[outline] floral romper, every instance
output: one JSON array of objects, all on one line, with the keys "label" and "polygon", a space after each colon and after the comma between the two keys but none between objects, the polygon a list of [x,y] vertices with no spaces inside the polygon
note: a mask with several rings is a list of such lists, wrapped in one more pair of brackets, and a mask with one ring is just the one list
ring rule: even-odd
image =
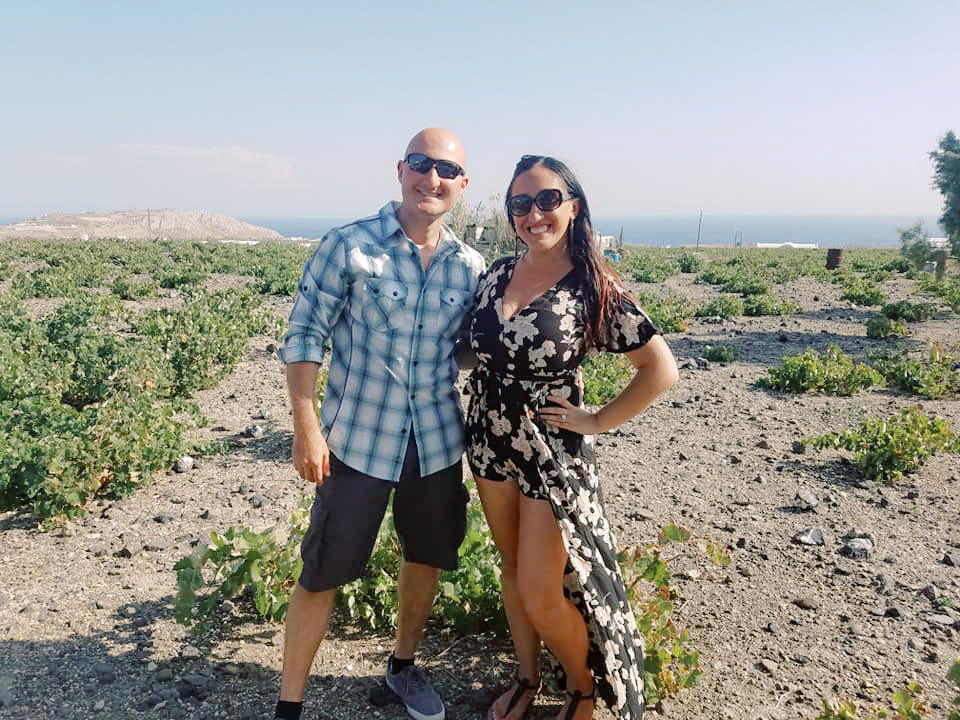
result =
[{"label": "floral romper", "polygon": [[[564,580],[565,591],[584,616],[590,639],[588,659],[598,695],[622,717],[641,718],[643,711],[643,642],[630,607],[616,556],[616,548],[604,507],[596,466],[593,438],[553,427],[538,416],[551,394],[565,398],[575,405],[581,404],[576,371],[585,355],[585,307],[573,271],[506,321],[502,311],[502,299],[517,259],[504,258],[495,262],[480,280],[470,327],[471,346],[481,363],[469,379],[470,402],[466,421],[467,453],[474,475],[485,479],[516,482],[524,496],[550,501],[569,559]],[[622,353],[642,346],[659,331],[650,318],[626,298],[612,319],[609,343],[599,349]],[[566,686],[561,667],[553,662],[561,688]]]}]

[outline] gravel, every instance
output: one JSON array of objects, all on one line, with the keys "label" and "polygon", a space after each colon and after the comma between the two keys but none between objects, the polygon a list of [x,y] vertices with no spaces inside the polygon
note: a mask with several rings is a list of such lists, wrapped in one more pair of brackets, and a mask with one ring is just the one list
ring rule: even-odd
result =
[{"label": "gravel", "polygon": [[[858,358],[885,344],[865,337],[866,311],[839,299],[840,288],[806,278],[778,287],[782,299],[800,304],[801,311],[783,318],[693,319],[687,332],[667,336],[681,368],[681,381],[643,415],[597,440],[608,512],[621,546],[651,542],[669,521],[729,549],[733,562],[722,568],[695,551],[673,563],[677,618],[700,657],[703,681],[649,713],[688,719],[815,718],[823,697],[886,703],[893,691],[915,678],[942,709],[954,694],[945,676],[960,650],[960,465],[957,455],[939,455],[894,487],[861,481],[848,457],[838,451],[797,450],[809,436],[849,428],[867,415],[890,415],[918,400],[890,390],[875,390],[850,398],[788,395],[757,390],[752,384],[783,356],[835,342]],[[263,529],[283,523],[308,489],[289,465],[291,427],[282,369],[269,338],[253,338],[246,359],[217,387],[197,394],[208,425],[198,433],[232,447],[226,454],[184,461],[122,501],[93,503],[86,517],[46,531],[19,513],[0,513],[0,718],[270,718],[276,698],[281,662],[283,626],[256,621],[240,602],[226,604],[220,622],[203,636],[193,637],[172,620],[176,562],[215,532],[237,523]],[[307,693],[307,718],[407,717],[383,689],[381,677],[393,638],[353,628],[338,618],[317,655]],[[508,641],[490,636],[460,637],[432,624],[421,647],[420,661],[448,702],[448,718],[478,718],[515,672]],[[913,326],[911,345],[960,339],[960,320],[942,305],[934,320]],[[732,364],[696,361],[707,344],[732,344],[738,355]],[[960,426],[960,401],[923,401],[922,406]],[[666,284],[690,296],[709,297],[717,291],[678,275]],[[543,690],[532,718],[554,717],[562,698]],[[885,282],[893,300],[908,296],[910,281]],[[291,301],[277,301],[275,310],[285,317]],[[611,718],[603,708],[594,717]]]}]

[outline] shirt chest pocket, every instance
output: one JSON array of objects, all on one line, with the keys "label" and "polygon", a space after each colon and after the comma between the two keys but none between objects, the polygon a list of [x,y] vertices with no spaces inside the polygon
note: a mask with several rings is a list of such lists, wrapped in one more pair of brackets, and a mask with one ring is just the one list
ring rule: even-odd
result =
[{"label": "shirt chest pocket", "polygon": [[367,278],[363,284],[361,297],[354,307],[359,306],[359,318],[372,329],[376,331],[385,332],[408,325],[411,319],[407,318],[406,307],[408,289],[406,285],[392,280],[381,278]]},{"label": "shirt chest pocket", "polygon": [[433,334],[443,336],[455,334],[459,329],[466,312],[469,308],[472,301],[472,294],[466,291],[453,288],[444,288],[429,293],[429,301],[425,315],[427,329]]}]

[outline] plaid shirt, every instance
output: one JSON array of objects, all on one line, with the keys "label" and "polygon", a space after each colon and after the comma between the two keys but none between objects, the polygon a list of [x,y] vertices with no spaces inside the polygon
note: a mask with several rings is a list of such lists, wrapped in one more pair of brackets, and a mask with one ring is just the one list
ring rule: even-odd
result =
[{"label": "plaid shirt", "polygon": [[416,439],[422,476],[434,473],[453,465],[463,453],[463,416],[456,384],[458,370],[454,347],[485,264],[481,255],[456,239],[446,226],[426,272],[422,268],[418,250],[406,236],[396,216],[397,203],[389,203],[375,215],[327,232],[306,264],[280,356],[285,363],[307,361],[321,364],[325,340],[331,338],[332,352],[327,387],[319,418],[331,452],[348,466],[367,475],[397,483],[411,430]]}]

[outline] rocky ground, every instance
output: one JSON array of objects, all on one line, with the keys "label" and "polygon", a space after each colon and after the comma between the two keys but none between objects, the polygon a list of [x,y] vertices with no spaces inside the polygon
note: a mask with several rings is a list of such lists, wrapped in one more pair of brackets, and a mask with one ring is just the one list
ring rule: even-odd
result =
[{"label": "rocky ground", "polygon": [[[866,310],[839,299],[840,288],[805,279],[777,289],[802,310],[785,318],[740,318],[727,322],[692,321],[688,332],[667,336],[681,366],[681,381],[647,413],[597,440],[609,512],[622,545],[652,542],[668,521],[729,547],[733,562],[722,568],[695,553],[679,557],[672,566],[679,596],[677,622],[688,630],[703,671],[702,683],[650,711],[650,715],[697,720],[817,717],[823,697],[882,702],[912,678],[922,683],[938,718],[953,694],[945,675],[960,653],[960,596],[960,459],[941,454],[895,487],[860,482],[853,466],[838,452],[797,451],[793,443],[813,435],[852,427],[865,416],[886,415],[917,400],[892,390],[873,390],[851,398],[785,395],[756,389],[752,384],[783,356],[835,343],[858,358],[883,343],[865,337]],[[282,626],[256,621],[231,604],[226,622],[203,637],[192,637],[173,621],[174,564],[211,533],[239,523],[262,529],[283,522],[307,490],[289,464],[291,430],[281,366],[265,338],[255,338],[245,361],[218,387],[199,395],[211,438],[232,443],[232,452],[204,459],[188,472],[169,472],[125,501],[97,504],[86,519],[46,533],[18,513],[0,514],[0,718],[271,718],[281,671]],[[403,718],[406,713],[397,705],[374,705],[392,638],[355,630],[339,621],[316,657],[304,718]],[[420,657],[448,704],[448,718],[480,718],[491,697],[514,673],[507,641],[489,636],[460,637],[431,626]],[[960,339],[960,319],[942,306],[935,319],[915,326],[910,344]],[[728,365],[696,361],[704,345],[734,345],[738,359]],[[855,560],[839,552],[855,534],[873,540],[869,556]],[[922,402],[960,428],[960,401]],[[716,292],[681,275],[669,283],[691,298]],[[554,717],[562,699],[543,691],[532,717]],[[909,296],[913,284],[898,279],[885,284],[893,300]],[[823,545],[804,545],[794,538],[804,530],[819,530]],[[250,425],[260,425],[262,437],[246,437]],[[284,316],[290,302],[277,304]]]}]

